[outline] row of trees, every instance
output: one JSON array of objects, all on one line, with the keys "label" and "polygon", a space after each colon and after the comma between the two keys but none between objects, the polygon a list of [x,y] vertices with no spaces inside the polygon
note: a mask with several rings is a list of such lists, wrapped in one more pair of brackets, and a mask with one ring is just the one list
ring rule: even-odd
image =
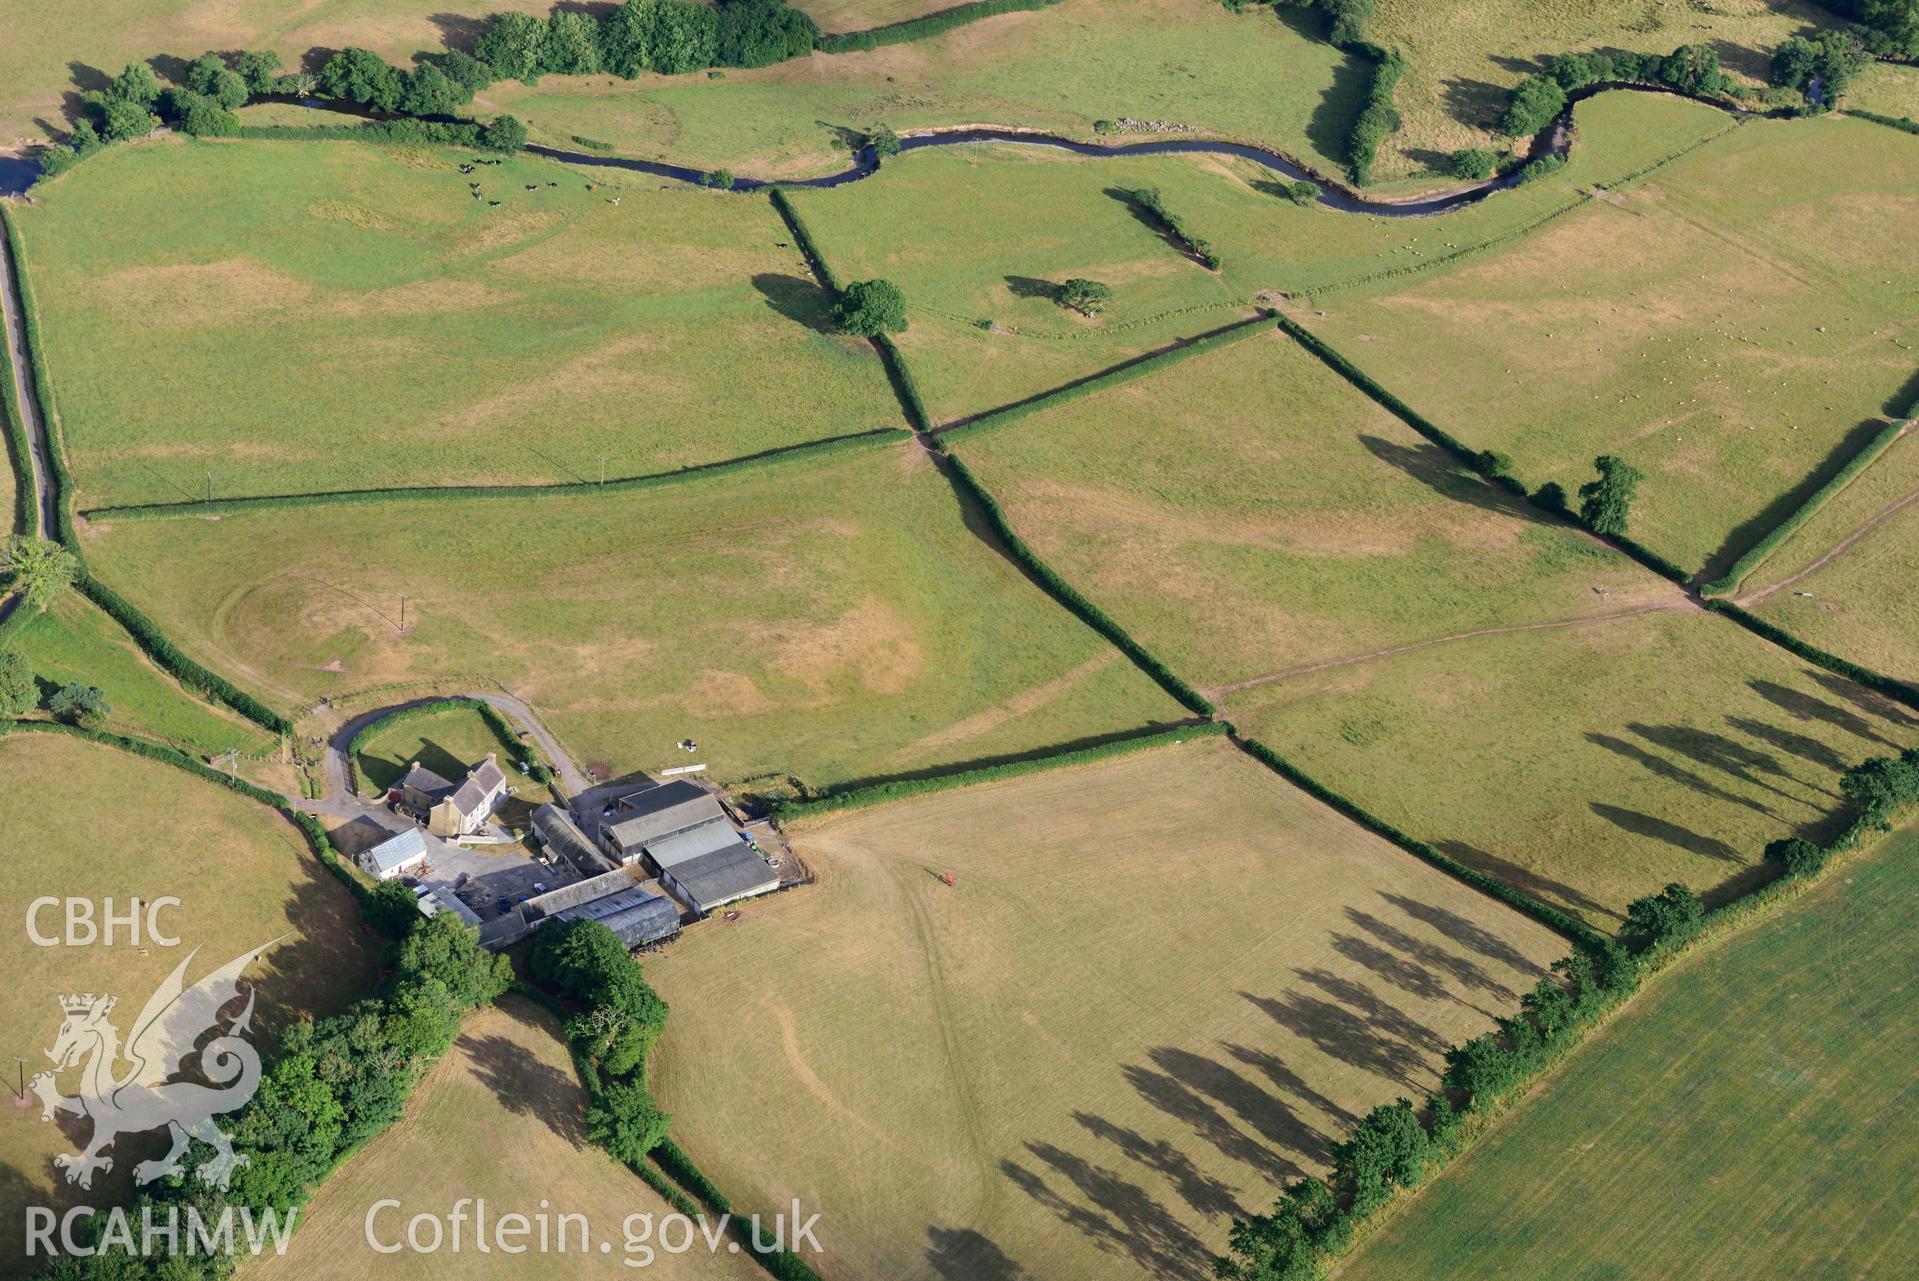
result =
[{"label": "row of trees", "polygon": [[1570,92],[1601,82],[1624,81],[1659,84],[1693,95],[1725,94],[1731,87],[1715,48],[1706,44],[1687,44],[1664,56],[1621,51],[1559,55],[1550,60],[1546,71],[1530,76],[1513,90],[1499,124],[1499,132],[1509,137],[1529,137],[1547,126],[1565,110]]},{"label": "row of trees", "polygon": [[1884,56],[1909,59],[1919,58],[1919,0],[1822,0],[1825,6],[1863,26],[1865,43],[1871,53]]},{"label": "row of trees", "polygon": [[757,67],[810,53],[820,32],[811,17],[779,0],[721,0],[713,6],[685,0],[630,0],[600,17],[578,11],[556,11],[545,20],[515,11],[490,16],[475,43],[475,56],[490,67],[496,78],[536,81],[541,74],[589,74],[604,72],[631,79],[648,70],[672,76],[717,66]]}]

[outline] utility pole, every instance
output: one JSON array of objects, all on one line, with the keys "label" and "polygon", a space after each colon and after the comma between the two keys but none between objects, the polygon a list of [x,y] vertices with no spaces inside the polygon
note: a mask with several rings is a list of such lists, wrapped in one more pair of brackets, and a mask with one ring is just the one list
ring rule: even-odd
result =
[{"label": "utility pole", "polygon": [[608,460],[608,455],[603,453],[599,455],[600,471],[600,485],[604,486],[606,479],[606,464]]},{"label": "utility pole", "polygon": [[404,632],[406,629],[406,598],[405,594],[400,594],[400,614],[399,631]]},{"label": "utility pole", "polygon": [[206,471],[207,493],[207,501],[210,503],[213,499],[213,478],[210,470]]}]

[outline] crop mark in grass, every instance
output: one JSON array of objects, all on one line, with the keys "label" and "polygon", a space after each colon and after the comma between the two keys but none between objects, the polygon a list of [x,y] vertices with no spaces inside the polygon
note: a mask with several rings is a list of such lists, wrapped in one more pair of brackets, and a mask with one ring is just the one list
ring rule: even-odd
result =
[{"label": "crop mark in grass", "polygon": [[1694,605],[1690,598],[1676,594],[1669,598],[1619,611],[1530,624],[1478,629],[1369,652],[1325,660],[1282,670],[1226,685],[1202,689],[1201,694],[1214,702],[1227,695],[1330,669],[1379,661],[1447,644],[1484,637],[1591,626]]},{"label": "crop mark in grass", "polygon": [[1110,1143],[1129,1159],[1165,1179],[1194,1212],[1209,1218],[1226,1216],[1244,1217],[1246,1213],[1231,1186],[1201,1171],[1189,1156],[1166,1140],[1149,1140],[1138,1132],[1083,1111],[1074,1111],[1073,1119],[1095,1137]]},{"label": "crop mark in grass", "polygon": [[1595,814],[1631,834],[1664,843],[1698,856],[1724,862],[1743,864],[1750,861],[1736,849],[1723,841],[1691,830],[1682,825],[1637,811],[1594,800],[1588,804]]},{"label": "crop mark in grass", "polygon": [[1648,751],[1631,742],[1603,733],[1588,731],[1583,736],[1587,742],[1641,766],[1649,773],[1665,781],[1680,784],[1709,797],[1747,808],[1769,817],[1778,817],[1770,807],[1759,801],[1722,788],[1704,776],[1663,756]]}]

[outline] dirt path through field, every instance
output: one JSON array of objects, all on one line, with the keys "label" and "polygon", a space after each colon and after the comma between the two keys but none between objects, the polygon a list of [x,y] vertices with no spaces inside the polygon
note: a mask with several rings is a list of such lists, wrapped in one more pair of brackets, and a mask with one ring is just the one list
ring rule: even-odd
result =
[{"label": "dirt path through field", "polygon": [[1735,598],[1733,602],[1743,608],[1748,608],[1764,599],[1805,579],[1845,552],[1880,525],[1919,499],[1919,490],[1915,490],[1894,502],[1872,517],[1805,568],[1776,583],[1742,597]]},{"label": "dirt path through field", "polygon": [[1655,601],[1611,612],[1531,624],[1477,629],[1359,654],[1323,660],[1286,669],[1226,685],[1201,689],[1201,694],[1217,702],[1222,696],[1333,668],[1357,665],[1399,656],[1446,644],[1483,637],[1583,627],[1687,607],[1700,608],[1697,602],[1675,588],[1673,595]]}]

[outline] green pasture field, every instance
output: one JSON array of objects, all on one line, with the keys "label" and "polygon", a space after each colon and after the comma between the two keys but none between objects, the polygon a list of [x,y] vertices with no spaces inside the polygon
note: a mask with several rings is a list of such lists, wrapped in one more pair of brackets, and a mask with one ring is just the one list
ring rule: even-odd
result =
[{"label": "green pasture field", "polygon": [[804,891],[742,906],[740,920],[690,931],[645,968],[674,1010],[651,1073],[680,1142],[736,1202],[822,1207],[823,1275],[855,1281],[907,1278],[1205,1278],[1233,1217],[1264,1210],[1285,1178],[1325,1168],[1328,1147],[1370,1106],[1430,1088],[1444,1046],[1489,1027],[1567,946],[1563,939],[1353,826],[1219,739],[902,801],[800,828],[794,848],[820,879]]},{"label": "green pasture field", "polygon": [[1589,203],[1524,239],[1445,271],[1319,300],[1299,318],[1376,379],[1470,446],[1507,451],[1530,486],[1554,479],[1571,490],[1591,476],[1594,455],[1616,452],[1648,475],[1633,509],[1632,534],[1669,558],[1716,574],[1790,510],[1912,397],[1919,259],[1885,252],[1919,221],[1919,151],[1906,135],[1858,120],[1824,119],[1749,123],[1626,190]]},{"label": "green pasture field", "polygon": [[[422,1278],[445,1276],[452,1229],[440,1252],[377,1253],[367,1244],[367,1214],[380,1200],[398,1198],[403,1204],[374,1214],[374,1235],[383,1246],[404,1241],[408,1218],[423,1212],[444,1220],[462,1198],[483,1199],[490,1230],[498,1215],[523,1214],[536,1230],[545,1214],[552,1236],[543,1254],[535,1234],[523,1239],[528,1253],[476,1249],[471,1205],[458,1258],[460,1275],[484,1281],[517,1281],[530,1275],[599,1278],[657,1276],[676,1281],[762,1281],[766,1274],[744,1256],[709,1252],[702,1241],[686,1254],[668,1253],[653,1236],[628,1254],[625,1243],[629,1215],[650,1215],[651,1226],[674,1211],[659,1194],[585,1136],[586,1101],[556,1019],[521,997],[510,996],[467,1017],[458,1040],[418,1086],[402,1121],[384,1130],[344,1164],[305,1207],[287,1252],[247,1265],[244,1275],[265,1279],[365,1275]],[[577,1223],[563,1228],[560,1214],[583,1215],[591,1233],[583,1253]]]},{"label": "green pasture field", "polygon": [[1919,68],[1891,63],[1875,62],[1863,71],[1842,102],[1842,108],[1857,108],[1888,116],[1919,120]]},{"label": "green pasture field", "polygon": [[1919,562],[1919,432],[1909,431],[1797,532],[1744,582],[1740,599],[1756,613],[1809,642],[1894,677],[1919,684],[1919,595],[1913,589]]},{"label": "green pasture field", "polygon": [[1712,0],[1711,4],[1648,3],[1644,0],[1451,0],[1440,6],[1425,0],[1378,0],[1370,28],[1372,39],[1405,52],[1406,69],[1394,97],[1403,125],[1383,145],[1376,171],[1381,180],[1434,174],[1456,148],[1504,143],[1492,134],[1512,88],[1556,53],[1614,49],[1666,54],[1683,43],[1713,44],[1734,81],[1751,87],[1768,84],[1771,51],[1786,37],[1840,24],[1831,12],[1807,0]]},{"label": "green pasture field", "polygon": [[[44,1068],[62,1019],[59,995],[103,991],[120,1000],[112,1021],[126,1036],[149,995],[195,947],[203,949],[187,969],[189,984],[259,945],[287,935],[247,971],[257,990],[256,1029],[280,1029],[302,1015],[335,1011],[374,987],[377,946],[364,933],[348,892],[319,864],[293,825],[268,809],[165,765],[67,737],[17,731],[0,740],[0,841],[10,856],[0,861],[0,900],[10,904],[11,929],[24,932],[26,904],[45,895],[114,901],[115,910],[173,895],[181,906],[162,909],[157,922],[178,947],[131,941],[122,926],[112,946],[36,947],[20,932],[11,946],[12,977],[0,999],[0,1026],[8,1028],[6,1054],[27,1057],[29,1074]],[[133,1165],[164,1150],[164,1136],[130,1136],[114,1146],[112,1172],[97,1174],[90,1191],[70,1186],[52,1164],[54,1155],[78,1150],[64,1126],[41,1122],[38,1101],[0,1113],[0,1157],[9,1171],[0,1211],[0,1274],[12,1277],[32,1271],[24,1252],[22,1205],[110,1205],[130,1194]],[[40,932],[60,937],[64,920],[56,908],[38,918]],[[63,1094],[77,1090],[77,1072],[58,1077]]]},{"label": "green pasture field", "polygon": [[420,762],[446,779],[458,782],[491,752],[511,779],[516,781],[520,791],[545,791],[518,773],[513,764],[524,750],[519,743],[500,737],[475,709],[456,708],[416,717],[408,717],[376,725],[362,742],[353,762],[361,794],[377,798],[398,784],[413,762]]},{"label": "green pasture field", "polygon": [[65,136],[83,91],[99,89],[128,62],[165,55],[189,60],[206,51],[272,48],[289,67],[298,67],[309,51],[368,46],[396,64],[407,65],[414,53],[442,49],[448,32],[467,28],[462,13],[476,20],[493,11],[517,10],[546,15],[551,0],[491,0],[454,14],[442,0],[333,0],[321,5],[270,4],[260,0],[109,0],[62,12],[53,22],[38,0],[0,0],[0,27],[9,37],[0,44],[0,149]]},{"label": "green pasture field", "polygon": [[[915,443],[826,462],[795,463],[632,494],[516,500],[415,501],[97,525],[86,534],[88,558],[191,653],[286,705],[402,680],[476,675],[497,677],[535,705],[578,756],[628,769],[705,762],[722,781],[776,772],[817,785],[1019,752],[1180,718],[1185,712],[1099,637],[1038,591],[971,526],[950,485]],[[672,747],[686,736],[701,743],[695,762]],[[408,632],[398,634],[399,596],[406,595]]]},{"label": "green pasture field", "polygon": [[1886,699],[1808,665],[1724,619],[1684,605],[1582,625],[1476,638],[1369,663],[1328,668],[1232,695],[1224,711],[1241,729],[1357,803],[1459,860],[1607,930],[1618,928],[1627,902],[1678,880],[1716,902],[1754,887],[1766,843],[1793,834],[1829,840],[1845,822],[1837,776],[1860,760],[1919,744],[1919,719]]},{"label": "green pasture field", "polygon": [[44,188],[18,213],[80,507],[204,497],[232,496],[401,485],[593,480],[650,473],[901,423],[880,362],[866,343],[826,333],[826,303],[766,199],[688,188],[610,192],[571,170],[524,155],[461,175],[462,151],[353,142],[172,141],[113,149]]},{"label": "green pasture field", "polygon": [[1911,908],[1919,841],[1911,830],[1842,869],[1803,902],[1709,950],[1646,993],[1455,1165],[1392,1217],[1338,1274],[1345,1281],[1398,1281],[1466,1277],[1495,1281],[1578,1276],[1650,1281],[1682,1272],[1701,1281],[1741,1281],[1756,1277],[1896,1277],[1919,1273],[1919,1223],[1899,1195],[1919,1154],[1912,1127],[1895,1123],[1911,1106],[1909,1047],[1919,1033],[1919,1010],[1908,981],[1919,934]]},{"label": "green pasture field", "polygon": [[947,0],[804,0],[796,6],[814,18],[823,33],[833,34],[863,31],[910,20],[954,6]]},{"label": "green pasture field", "polygon": [[[895,160],[872,180],[836,190],[796,192],[793,198],[833,272],[844,282],[881,276],[901,286],[909,303],[909,330],[896,339],[936,421],[950,421],[1022,399],[1178,340],[1192,337],[1254,315],[1251,301],[1168,241],[1129,204],[1130,190],[1151,185],[1166,165],[1129,159],[1089,163],[1063,154],[1010,146],[912,154]],[[1112,286],[1113,299],[1096,322],[1057,305],[1049,288],[1072,276],[1095,279]]]},{"label": "green pasture field", "polygon": [[192,754],[208,756],[236,749],[244,753],[259,753],[274,747],[275,737],[188,692],[169,675],[157,668],[113,620],[71,591],[60,596],[44,615],[24,610],[0,639],[0,648],[19,652],[38,680],[44,698],[71,681],[100,687],[111,709],[108,728],[119,733],[164,740]]},{"label": "green pasture field", "polygon": [[1276,329],[1130,383],[956,442],[954,448],[999,499],[1017,531],[1052,565],[1185,678],[1212,687],[1478,629],[1584,618],[1679,600],[1678,590],[1563,522],[1550,521],[1487,484],[1380,408]]},{"label": "green pasture field", "polygon": [[1090,137],[1096,120],[1127,118],[1189,126],[1264,143],[1325,168],[1343,167],[1347,135],[1365,94],[1369,65],[1324,43],[1322,24],[1305,12],[1249,5],[1243,14],[1192,0],[1070,0],[1052,7],[985,18],[936,37],[877,50],[810,57],[762,69],[673,77],[546,77],[536,87],[499,83],[477,97],[476,114],[509,111],[527,120],[537,140],[568,146],[577,134],[625,153],[758,177],[797,177],[829,172],[848,164],[848,137],[886,125],[903,130],[979,123],[1041,129]]}]

